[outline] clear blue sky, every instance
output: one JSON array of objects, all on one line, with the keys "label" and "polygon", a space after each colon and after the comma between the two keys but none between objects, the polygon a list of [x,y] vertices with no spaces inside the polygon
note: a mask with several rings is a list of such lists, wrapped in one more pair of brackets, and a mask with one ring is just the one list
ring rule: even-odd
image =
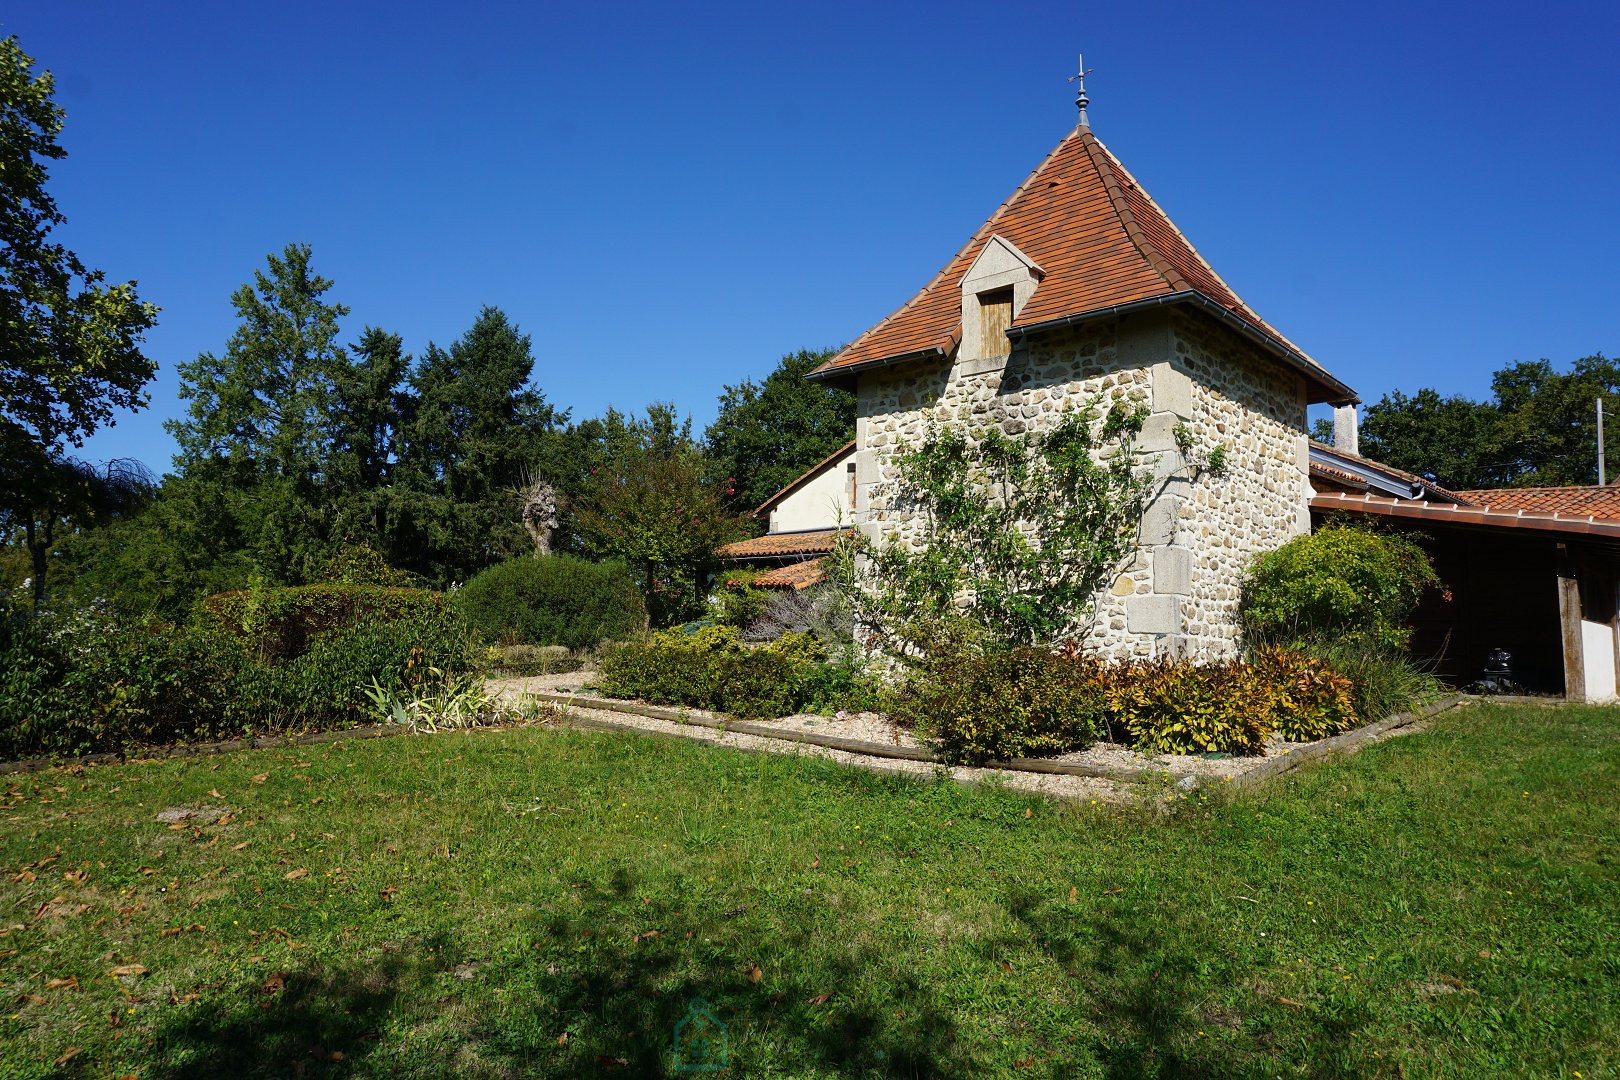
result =
[{"label": "clear blue sky", "polygon": [[228,295],[288,241],[307,241],[351,314],[348,340],[369,322],[403,334],[410,351],[460,336],[483,303],[501,306],[534,338],[536,383],[578,418],[668,399],[706,424],[722,384],[765,375],[783,353],[848,341],[919,288],[1074,123],[1070,75],[1078,48],[1088,56],[1093,127],[1242,297],[1370,401],[1392,388],[1484,394],[1491,370],[1515,360],[1620,352],[1620,75],[1620,6],[1612,3],[928,4],[833,3],[704,5],[375,3],[151,4],[44,1],[9,4],[0,25],[58,77],[69,157],[52,174],[69,246],[164,309],[147,350],[161,365],[150,408],[91,440],[86,457],[136,456],[163,470],[173,449],[160,423],[179,412],[175,364],[223,346],[234,325]]}]

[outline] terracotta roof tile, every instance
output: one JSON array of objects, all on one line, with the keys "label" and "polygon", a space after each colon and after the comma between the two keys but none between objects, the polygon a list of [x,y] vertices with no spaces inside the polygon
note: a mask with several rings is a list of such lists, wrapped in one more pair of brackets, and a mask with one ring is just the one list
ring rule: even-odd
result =
[{"label": "terracotta roof tile", "polygon": [[816,558],[776,568],[759,575],[753,582],[755,588],[783,588],[802,589],[819,583],[825,580],[824,558]]},{"label": "terracotta roof tile", "polygon": [[819,530],[811,532],[772,534],[728,544],[718,549],[717,553],[721,558],[732,559],[766,558],[800,555],[819,555],[831,552],[841,530]]},{"label": "terracotta roof tile", "polygon": [[1247,306],[1207,263],[1128,172],[1087,127],[1067,135],[922,291],[814,372],[826,376],[842,369],[933,351],[948,353],[961,338],[961,281],[992,235],[1001,235],[1045,270],[1041,283],[1012,324],[1014,329],[1139,301],[1196,293],[1295,355],[1324,379],[1327,390],[1343,391],[1342,385]]},{"label": "terracotta roof tile", "polygon": [[1341,510],[1451,526],[1472,526],[1493,529],[1512,529],[1563,535],[1576,535],[1620,541],[1620,520],[1588,516],[1500,509],[1493,506],[1473,506],[1387,498],[1367,494],[1319,493],[1311,499],[1311,510],[1321,512]]},{"label": "terracotta roof tile", "polygon": [[1620,488],[1592,486],[1471,490],[1457,493],[1470,501],[1484,505],[1494,510],[1587,516],[1603,519],[1620,519]]}]

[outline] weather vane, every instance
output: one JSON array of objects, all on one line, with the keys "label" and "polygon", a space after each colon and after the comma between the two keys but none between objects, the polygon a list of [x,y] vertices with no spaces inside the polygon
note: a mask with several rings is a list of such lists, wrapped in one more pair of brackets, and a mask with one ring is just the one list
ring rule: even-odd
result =
[{"label": "weather vane", "polygon": [[1066,81],[1078,84],[1075,103],[1079,113],[1079,127],[1089,127],[1087,112],[1089,98],[1085,91],[1084,80],[1087,75],[1093,73],[1095,69],[1086,69],[1083,60],[1083,54],[1079,54],[1077,74],[1069,77]]}]

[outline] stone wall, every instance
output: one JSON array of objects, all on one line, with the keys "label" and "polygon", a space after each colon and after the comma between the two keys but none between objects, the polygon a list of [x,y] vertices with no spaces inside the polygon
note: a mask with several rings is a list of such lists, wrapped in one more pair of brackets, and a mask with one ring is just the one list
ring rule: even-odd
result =
[{"label": "stone wall", "polygon": [[[1143,517],[1138,552],[1099,596],[1086,643],[1106,655],[1147,657],[1166,652],[1213,658],[1233,649],[1239,580],[1249,557],[1309,528],[1303,382],[1223,327],[1188,313],[1161,311],[1128,317],[1099,319],[1022,344],[1009,356],[908,363],[862,375],[857,390],[857,523],[875,543],[918,543],[922,524],[898,487],[894,458],[900,449],[921,439],[930,421],[981,429],[994,424],[1010,435],[1050,428],[1065,407],[1098,395],[1148,404],[1152,414],[1137,445],[1155,456],[1156,497]],[[1195,473],[1179,456],[1173,431],[1184,422],[1202,442],[1194,458],[1216,445],[1226,446],[1228,473],[1221,479]]]}]

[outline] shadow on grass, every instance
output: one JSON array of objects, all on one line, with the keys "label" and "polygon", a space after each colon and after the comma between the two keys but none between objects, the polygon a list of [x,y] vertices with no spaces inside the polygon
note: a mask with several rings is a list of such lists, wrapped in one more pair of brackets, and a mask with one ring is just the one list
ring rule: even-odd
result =
[{"label": "shadow on grass", "polygon": [[1305,1065],[1304,1076],[1325,1077],[1362,1075],[1360,1052],[1352,1041],[1369,1018],[1365,1008],[1336,1009],[1318,1005],[1305,1016],[1255,991],[1239,1009],[1220,1000],[1231,996],[1216,973],[1219,957],[1200,958],[1196,950],[1201,935],[1192,921],[1158,909],[1149,912],[1122,906],[1118,917],[1077,918],[1042,897],[1014,896],[1008,908],[1046,955],[1061,966],[1075,986],[1075,1013],[1088,1016],[1097,1030],[1089,1051],[1104,1075],[1112,1080],[1151,1080],[1180,1077],[1214,1080],[1276,1074],[1282,1061]]},{"label": "shadow on grass", "polygon": [[262,981],[179,1017],[157,1033],[153,1052],[162,1076],[185,1080],[219,1077],[321,1077],[349,1073],[377,1049],[387,1017],[445,967],[442,938],[392,949],[364,962],[338,967],[320,964],[301,970],[268,973]]},{"label": "shadow on grass", "polygon": [[[438,937],[346,965],[316,964],[240,988],[175,1020],[157,1033],[148,1075],[201,1080],[206,1077],[467,1076],[680,1076],[673,1035],[693,999],[703,999],[729,1031],[729,1077],[766,1071],[910,1077],[960,1073],[953,1022],[934,1002],[938,991],[912,973],[885,973],[882,997],[867,1000],[847,991],[867,984],[870,958],[854,945],[791,935],[772,947],[782,956],[815,956],[813,977],[789,969],[752,979],[748,968],[705,951],[701,922],[691,939],[675,929],[656,939],[638,941],[624,931],[598,930],[611,914],[588,903],[581,911],[553,915],[532,927],[532,948],[474,965],[456,962],[465,952]],[[621,873],[603,886],[599,899],[609,907],[627,894],[629,883]]]}]

